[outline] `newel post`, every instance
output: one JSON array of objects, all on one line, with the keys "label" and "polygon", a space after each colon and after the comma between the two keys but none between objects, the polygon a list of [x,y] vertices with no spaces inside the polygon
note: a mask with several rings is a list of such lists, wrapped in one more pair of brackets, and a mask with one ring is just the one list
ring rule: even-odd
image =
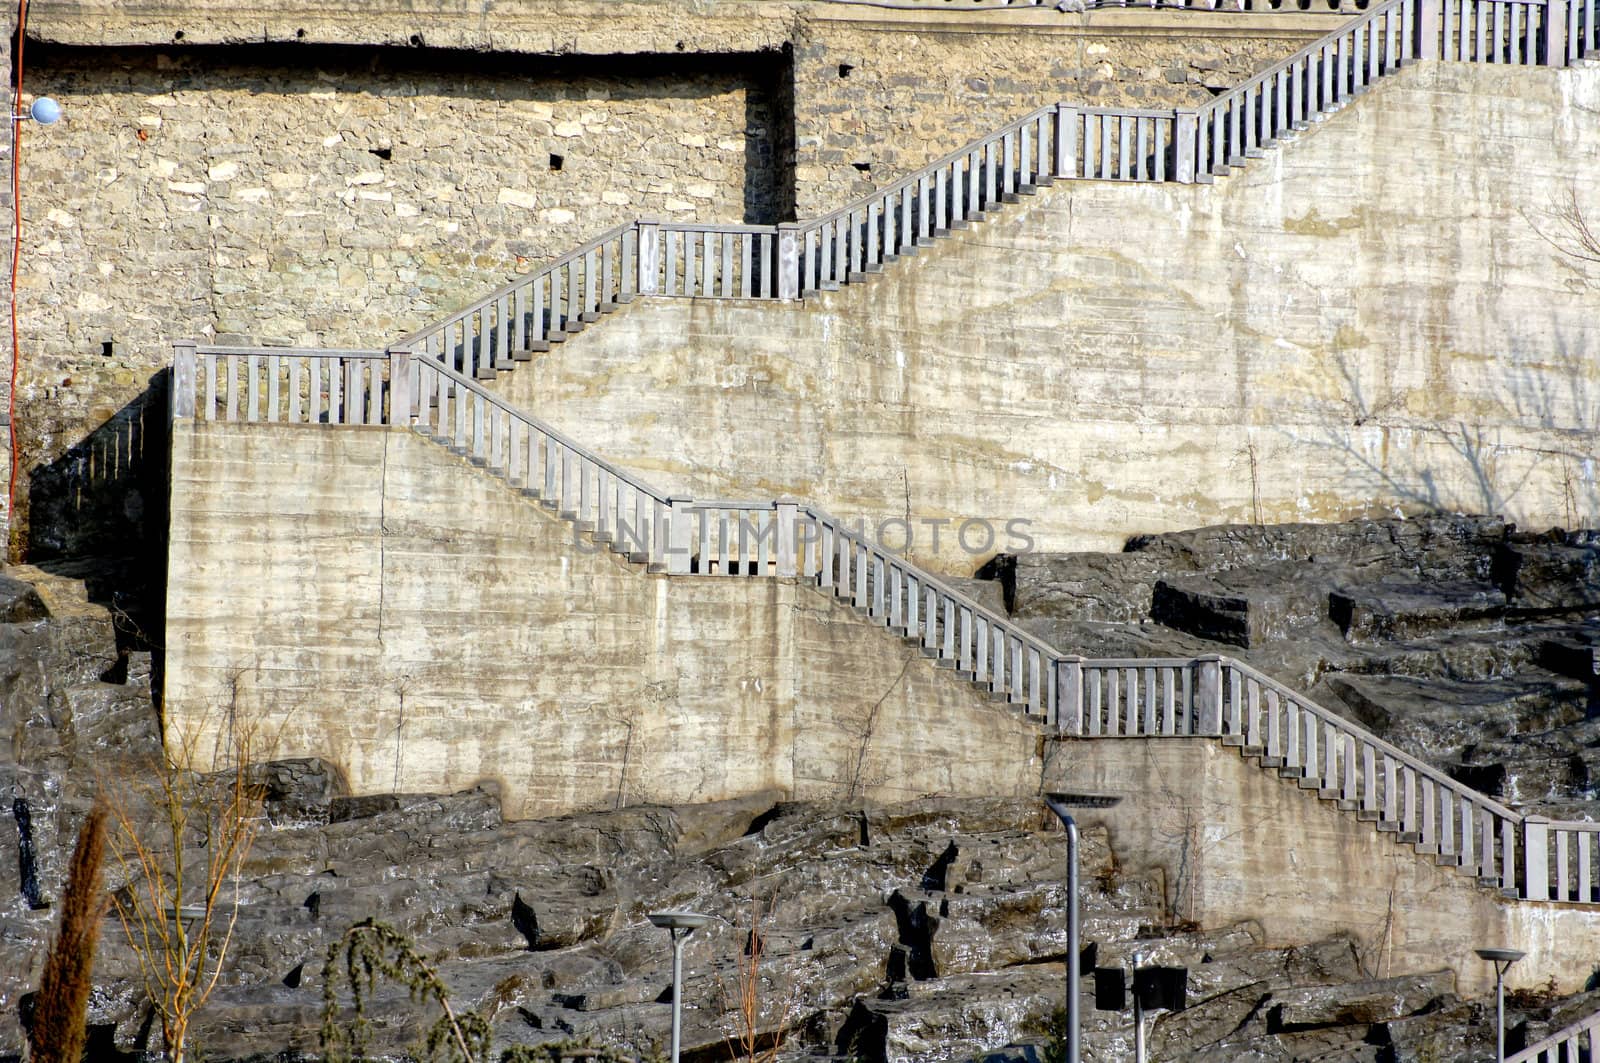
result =
[{"label": "newel post", "polygon": [[776,575],[780,578],[791,578],[797,575],[797,522],[799,510],[798,502],[791,499],[779,499],[775,504],[775,512],[777,523],[777,568]]},{"label": "newel post", "polygon": [[1082,699],[1083,681],[1082,668],[1083,658],[1076,656],[1067,656],[1058,660],[1056,673],[1058,733],[1078,735],[1083,734],[1083,710]]},{"label": "newel post", "polygon": [[1177,183],[1188,184],[1194,183],[1196,170],[1196,147],[1198,123],[1198,112],[1194,110],[1180,110],[1175,111],[1173,178]]},{"label": "newel post", "polygon": [[1076,151],[1079,122],[1079,113],[1077,109],[1063,104],[1057,104],[1055,130],[1056,147],[1054,176],[1059,179],[1074,177],[1077,169]]},{"label": "newel post", "polygon": [[1524,817],[1522,823],[1524,866],[1524,896],[1527,900],[1550,900],[1548,857],[1549,818],[1541,816],[1530,815]]},{"label": "newel post", "polygon": [[391,348],[387,351],[389,359],[389,423],[396,426],[409,426],[412,414],[411,383],[412,351],[408,348]]},{"label": "newel post", "polygon": [[1198,675],[1196,695],[1196,733],[1211,736],[1220,735],[1222,731],[1222,705],[1221,656],[1212,654],[1200,656],[1196,660]]},{"label": "newel post", "polygon": [[670,574],[689,574],[691,570],[692,513],[694,506],[692,499],[673,495],[667,499],[669,507],[666,550],[666,571]]},{"label": "newel post", "polygon": [[778,299],[783,300],[793,300],[799,298],[801,265],[800,258],[800,223],[779,223],[778,228],[777,253],[778,259]]},{"label": "newel post", "polygon": [[1568,0],[1549,0],[1544,10],[1545,30],[1543,45],[1543,52],[1540,57],[1540,64],[1549,67],[1562,67],[1566,65],[1566,32],[1568,17]]},{"label": "newel post", "polygon": [[637,263],[638,273],[636,290],[641,295],[653,295],[659,293],[660,249],[660,229],[658,221],[640,219],[638,223],[638,246]]},{"label": "newel post", "polygon": [[180,341],[174,344],[174,353],[170,401],[170,415],[173,420],[194,418],[196,405],[196,380],[197,344],[193,341]]},{"label": "newel post", "polygon": [[1441,41],[1441,0],[1416,0],[1417,22],[1417,50],[1419,59],[1436,60],[1442,58]]}]

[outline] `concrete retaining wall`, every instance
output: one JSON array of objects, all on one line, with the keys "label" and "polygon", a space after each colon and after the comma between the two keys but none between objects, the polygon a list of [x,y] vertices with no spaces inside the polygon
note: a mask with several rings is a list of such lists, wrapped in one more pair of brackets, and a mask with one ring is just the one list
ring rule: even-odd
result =
[{"label": "concrete retaining wall", "polygon": [[1116,550],[1128,536],[1225,522],[1335,520],[1366,514],[1438,510],[1501,513],[1527,526],[1594,524],[1599,519],[1600,323],[1593,313],[1595,277],[1556,249],[1561,224],[1549,212],[1574,190],[1593,217],[1600,208],[1586,181],[1600,157],[1590,124],[1600,101],[1600,69],[1554,71],[1423,63],[1212,187],[1062,182],[860,285],[794,305],[644,301],[496,383],[513,399],[668,489],[714,497],[789,494],[815,500],[841,516],[913,519],[917,560],[971,571],[947,526],[937,555],[922,520],[1025,519],[1039,548]]}]

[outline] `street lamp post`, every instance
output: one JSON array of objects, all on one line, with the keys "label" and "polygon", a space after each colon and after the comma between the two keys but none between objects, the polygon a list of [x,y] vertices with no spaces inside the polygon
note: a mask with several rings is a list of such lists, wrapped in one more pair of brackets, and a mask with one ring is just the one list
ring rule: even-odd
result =
[{"label": "street lamp post", "polygon": [[653,925],[668,929],[672,944],[672,976],[671,1063],[679,1063],[681,1042],[682,966],[682,949],[684,940],[697,929],[707,925],[710,917],[706,915],[682,910],[674,910],[648,913],[648,918]]},{"label": "street lamp post", "polygon": [[1526,953],[1519,950],[1504,948],[1480,948],[1475,950],[1477,955],[1494,966],[1496,977],[1496,1063],[1504,1063],[1505,1056],[1504,979],[1506,973],[1511,965],[1525,957]]},{"label": "street lamp post", "polygon": [[1068,847],[1067,883],[1068,901],[1068,962],[1066,1004],[1067,1043],[1065,1063],[1080,1063],[1080,996],[1081,992],[1079,898],[1079,836],[1076,822],[1068,810],[1073,807],[1088,808],[1108,808],[1120,802],[1121,796],[1056,792],[1044,795],[1045,803],[1060,820],[1066,830]]}]

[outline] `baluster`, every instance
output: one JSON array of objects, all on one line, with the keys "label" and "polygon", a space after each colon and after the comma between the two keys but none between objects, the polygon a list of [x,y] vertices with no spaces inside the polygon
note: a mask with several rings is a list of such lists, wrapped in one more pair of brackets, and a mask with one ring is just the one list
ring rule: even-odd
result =
[{"label": "baluster", "polygon": [[1088,732],[1091,736],[1099,736],[1102,732],[1101,709],[1101,670],[1084,667],[1083,672],[1086,693]]},{"label": "baluster", "polygon": [[701,253],[700,257],[701,269],[700,292],[703,297],[713,297],[716,293],[716,289],[713,274],[715,257],[712,248],[714,234],[708,231],[701,233]]},{"label": "baluster", "polygon": [[1100,155],[1100,178],[1105,179],[1115,179],[1115,161],[1113,149],[1113,116],[1099,115],[1100,137],[1099,151]]},{"label": "baluster", "polygon": [[1407,764],[1401,767],[1401,833],[1407,835],[1417,835],[1417,778],[1415,770]]},{"label": "baluster", "polygon": [[1573,900],[1570,890],[1571,885],[1568,858],[1569,838],[1571,831],[1557,829],[1552,832],[1555,839],[1556,875],[1554,900],[1565,902]]},{"label": "baluster", "polygon": [[[752,284],[753,276],[752,266],[756,236],[752,234],[741,234],[739,238],[740,246],[739,280],[738,293],[740,297],[749,298],[758,293]],[[764,243],[771,238],[761,233],[760,238]]]},{"label": "baluster", "polygon": [[1317,745],[1318,730],[1316,717],[1309,711],[1302,708],[1302,720],[1305,731],[1301,753],[1301,769],[1299,778],[1304,779],[1316,779],[1318,754]]},{"label": "baluster", "polygon": [[1163,683],[1160,730],[1163,735],[1173,735],[1177,733],[1177,690],[1178,670],[1171,667],[1161,668]]},{"label": "baluster", "polygon": [[861,259],[861,271],[865,273],[877,272],[881,267],[881,242],[880,221],[883,212],[881,200],[867,204],[864,209]]},{"label": "baluster", "polygon": [[1013,703],[1025,703],[1027,698],[1023,660],[1024,652],[1024,645],[1021,639],[1006,635],[1009,640],[1010,654],[1007,663],[1007,677],[1012,699]]},{"label": "baluster", "polygon": [[1437,821],[1438,807],[1437,793],[1439,788],[1434,781],[1426,777],[1420,777],[1418,781],[1421,791],[1421,813],[1419,823],[1418,851],[1437,852],[1439,843]]},{"label": "baluster", "polygon": [[1399,763],[1391,754],[1383,753],[1383,771],[1384,785],[1382,823],[1392,829],[1398,829],[1400,824],[1399,777]]},{"label": "baluster", "polygon": [[1284,760],[1283,739],[1279,713],[1279,695],[1274,689],[1268,688],[1266,692],[1266,706],[1267,744],[1264,765],[1270,767],[1282,767]]},{"label": "baluster", "polygon": [[1481,866],[1479,873],[1480,877],[1493,881],[1497,877],[1495,856],[1496,846],[1496,818],[1488,809],[1481,809],[1478,814],[1479,848]]},{"label": "baluster", "polygon": [[1591,867],[1591,849],[1593,836],[1589,830],[1584,829],[1577,832],[1576,840],[1577,874],[1576,884],[1577,888],[1576,901],[1580,903],[1591,903],[1594,899],[1592,892],[1593,878]]},{"label": "baluster", "polygon": [[979,205],[980,210],[992,209],[998,198],[997,187],[997,162],[996,153],[998,145],[996,141],[990,140],[984,144],[982,151],[983,180],[981,201]]},{"label": "baluster", "polygon": [[848,249],[848,215],[841,215],[833,219],[834,250],[834,278],[836,285],[848,281],[849,262]]},{"label": "baluster", "polygon": [[943,643],[942,660],[954,662],[958,660],[956,643],[957,633],[956,611],[957,607],[954,599],[948,596],[943,596]]},{"label": "baluster", "polygon": [[288,378],[287,419],[288,423],[301,423],[301,377],[302,359],[294,357],[287,360]]},{"label": "baluster", "polygon": [[1477,874],[1477,869],[1475,861],[1474,840],[1476,826],[1474,806],[1467,795],[1461,794],[1457,803],[1460,811],[1458,824],[1460,845],[1458,864],[1470,873]]},{"label": "baluster", "polygon": [[743,255],[747,261],[749,253],[747,244],[749,234],[722,233],[718,238],[721,245],[720,272],[721,272],[719,292],[723,297],[731,297],[735,295],[735,278],[732,253],[735,239],[746,243]]}]

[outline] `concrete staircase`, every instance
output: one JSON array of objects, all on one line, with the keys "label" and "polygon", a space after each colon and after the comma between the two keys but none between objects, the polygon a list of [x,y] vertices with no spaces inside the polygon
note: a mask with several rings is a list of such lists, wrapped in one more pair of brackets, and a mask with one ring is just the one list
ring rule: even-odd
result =
[{"label": "concrete staircase", "polygon": [[[383,351],[245,350],[180,344],[175,361],[175,417],[409,427],[448,447],[631,563],[674,577],[799,579],[917,647],[926,659],[1058,735],[1087,738],[1209,737],[1436,861],[1518,898],[1600,904],[1600,824],[1552,822],[1524,815],[1472,790],[1240,662],[1224,657],[1098,660],[1063,653],[819,508],[793,500],[702,500],[666,495],[498,396],[483,384],[640,296],[791,299],[872,278],[901,258],[1059,179],[1203,182],[1222,176],[1422,57],[1564,66],[1593,48],[1593,11],[1552,0],[1504,20],[1506,0],[1456,0],[1443,12],[1425,0],[1384,0],[1340,29],[1196,110],[1167,112],[1049,107],[1031,113],[910,176],[813,222],[772,227],[679,225],[642,220],[621,226]],[[1497,28],[1490,48],[1482,31],[1491,19]]]}]

